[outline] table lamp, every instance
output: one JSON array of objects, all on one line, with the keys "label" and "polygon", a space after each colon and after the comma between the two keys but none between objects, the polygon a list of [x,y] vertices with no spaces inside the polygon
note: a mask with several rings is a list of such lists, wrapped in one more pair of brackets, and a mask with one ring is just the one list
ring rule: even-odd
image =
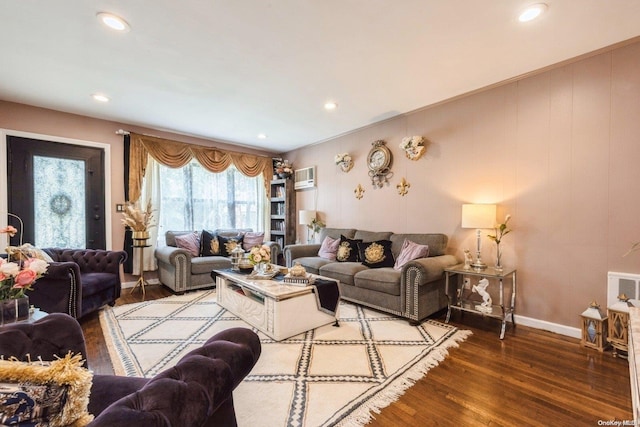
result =
[{"label": "table lamp", "polygon": [[461,228],[475,228],[477,236],[476,260],[470,266],[476,269],[484,269],[488,267],[481,259],[481,229],[487,229],[495,227],[496,215],[496,205],[488,204],[462,204],[462,215]]},{"label": "table lamp", "polygon": [[305,225],[307,228],[307,244],[309,240],[309,230],[310,230],[309,226],[316,217],[316,211],[314,210],[300,210],[299,213],[299,224],[301,225]]}]

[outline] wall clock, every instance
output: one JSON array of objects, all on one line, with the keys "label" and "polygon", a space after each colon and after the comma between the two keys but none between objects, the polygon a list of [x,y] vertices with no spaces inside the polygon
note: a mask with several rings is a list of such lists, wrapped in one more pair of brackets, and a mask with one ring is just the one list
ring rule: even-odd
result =
[{"label": "wall clock", "polygon": [[372,181],[373,188],[381,188],[391,178],[393,174],[390,169],[392,162],[392,153],[386,145],[385,141],[381,140],[377,140],[372,143],[372,148],[367,157],[367,162],[369,170],[369,175]]}]

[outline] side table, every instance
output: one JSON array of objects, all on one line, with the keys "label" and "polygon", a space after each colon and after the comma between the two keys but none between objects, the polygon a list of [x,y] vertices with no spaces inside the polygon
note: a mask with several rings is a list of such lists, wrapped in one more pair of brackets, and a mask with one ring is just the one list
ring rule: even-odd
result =
[{"label": "side table", "polygon": [[[482,270],[476,269],[465,269],[464,264],[460,264],[452,267],[445,268],[446,290],[448,301],[448,309],[445,323],[449,322],[452,309],[464,312],[471,312],[481,314],[488,317],[496,318],[501,320],[500,339],[504,339],[507,320],[510,320],[515,328],[515,322],[514,315],[515,311],[516,285],[516,269],[505,269],[502,271],[496,271],[492,266]],[[486,278],[489,282],[489,286],[493,282],[497,281],[499,286],[499,304],[492,303],[490,306],[483,306],[481,300],[471,298],[473,291],[474,284],[470,283],[472,277],[477,277],[479,281]],[[459,276],[456,284],[455,291],[451,290],[449,284],[451,276]],[[511,279],[510,294],[505,295],[504,279]]]},{"label": "side table", "polygon": [[138,279],[136,283],[129,293],[132,293],[140,285],[144,299],[145,295],[145,287],[148,283],[146,281],[144,277],[144,249],[150,247],[150,245],[141,245],[143,246],[134,245],[132,249],[138,249],[139,265],[139,275]]}]

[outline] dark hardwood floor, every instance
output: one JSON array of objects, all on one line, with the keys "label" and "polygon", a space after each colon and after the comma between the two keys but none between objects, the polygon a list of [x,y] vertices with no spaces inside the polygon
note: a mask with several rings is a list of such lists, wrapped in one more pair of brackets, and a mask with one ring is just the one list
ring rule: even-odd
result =
[{"label": "dark hardwood floor", "polygon": [[[413,386],[397,401],[376,415],[370,426],[482,426],[589,426],[608,425],[598,422],[632,420],[632,413],[628,363],[625,359],[612,357],[611,351],[602,353],[581,347],[577,339],[522,326],[508,327],[504,341],[498,339],[499,324],[497,320],[469,314],[452,313],[452,324],[473,331],[473,335],[458,348],[451,349],[448,357]],[[112,373],[108,352],[104,345],[98,315],[94,314],[81,320],[87,343],[89,366],[97,373]],[[159,298],[172,294],[165,288],[154,284],[146,287],[146,300]],[[124,289],[118,305],[142,301],[141,292]],[[434,317],[444,322],[444,313]]]}]

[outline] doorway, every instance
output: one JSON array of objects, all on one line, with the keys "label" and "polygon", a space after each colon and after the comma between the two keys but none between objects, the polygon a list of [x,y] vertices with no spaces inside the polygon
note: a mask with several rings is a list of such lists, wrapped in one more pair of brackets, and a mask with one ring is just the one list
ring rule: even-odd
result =
[{"label": "doorway", "polygon": [[[20,217],[23,225],[9,222],[22,232],[22,241],[31,243],[37,247],[56,247],[106,249],[105,204],[105,152],[101,148],[77,145],[9,135],[7,139],[7,171],[8,211]],[[20,234],[11,239],[11,244],[19,244]]]}]

